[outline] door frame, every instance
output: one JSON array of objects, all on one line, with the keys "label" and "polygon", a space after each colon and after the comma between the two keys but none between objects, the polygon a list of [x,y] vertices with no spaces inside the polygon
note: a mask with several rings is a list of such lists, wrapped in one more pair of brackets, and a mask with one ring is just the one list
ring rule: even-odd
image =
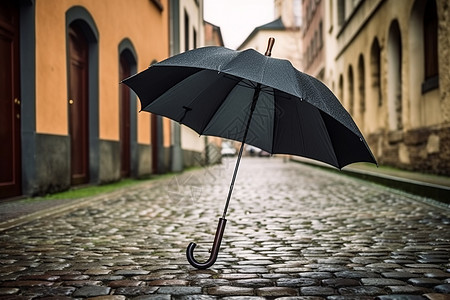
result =
[{"label": "door frame", "polygon": [[28,195],[34,194],[39,188],[37,185],[38,179],[36,173],[36,117],[36,71],[36,62],[35,51],[28,51],[35,48],[36,39],[35,34],[35,1],[19,1],[20,5],[20,14],[19,18],[20,26],[19,40],[20,54],[20,90],[22,107],[21,108],[21,115],[22,147],[21,151],[22,155],[22,193]]},{"label": "door frame", "polygon": [[[125,178],[130,177],[131,173],[131,105],[130,92],[126,85],[121,84],[119,88],[119,124],[120,170],[120,177]],[[131,76],[131,65],[126,51],[119,53],[119,79],[120,81]]]},{"label": "door frame", "polygon": [[[88,121],[89,127],[88,131],[89,141],[88,151],[89,159],[89,182],[94,184],[99,182],[99,162],[100,158],[99,151],[99,51],[98,47],[99,33],[96,25],[90,13],[83,6],[74,6],[66,11],[66,55],[67,77],[67,116],[69,113],[69,89],[70,85],[69,70],[70,65],[69,48],[69,27],[73,22],[77,22],[77,25],[83,33],[88,42],[88,87]],[[68,119],[68,129],[69,127],[69,117]],[[68,158],[70,161],[70,152]]]},{"label": "door frame", "polygon": [[[88,52],[89,46],[78,22],[72,22],[69,27],[69,49],[68,53],[69,67],[68,73],[69,83],[68,89],[69,93],[68,117],[69,129],[68,127],[71,153],[70,155],[71,159],[70,168],[71,172],[71,185],[77,185],[89,182],[89,117],[89,100],[88,96],[89,86],[89,77],[88,71],[89,67]],[[79,127],[74,133],[73,127]],[[79,173],[74,171],[79,168]]]},{"label": "door frame", "polygon": [[21,195],[22,191],[22,163],[21,138],[22,134],[21,125],[21,98],[20,89],[21,89],[20,74],[20,6],[12,1],[8,1],[6,6],[10,5],[13,12],[11,23],[5,23],[1,33],[10,40],[12,44],[12,57],[10,78],[12,87],[10,100],[8,99],[11,110],[9,112],[11,119],[11,128],[9,128],[12,133],[12,140],[13,144],[11,146],[12,154],[11,161],[12,159],[11,174],[11,181],[3,182],[1,185],[2,194],[0,195],[0,199],[8,197],[13,197]]},{"label": "door frame", "polygon": [[[135,93],[129,88],[130,94],[130,177],[138,177],[139,175],[138,151],[137,130],[137,97]],[[130,65],[130,71],[131,75],[136,74],[137,72],[137,67],[138,57],[136,53],[135,49],[131,41],[127,37],[119,43],[118,49],[118,53],[119,61],[121,53],[127,52],[127,57],[129,61]],[[120,86],[119,88],[119,94],[120,92]]]}]

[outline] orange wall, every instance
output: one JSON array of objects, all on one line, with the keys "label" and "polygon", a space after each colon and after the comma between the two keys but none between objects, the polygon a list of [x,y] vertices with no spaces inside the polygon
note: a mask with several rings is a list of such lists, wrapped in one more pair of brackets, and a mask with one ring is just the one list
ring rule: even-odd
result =
[{"label": "orange wall", "polygon": [[[119,88],[118,45],[124,38],[128,38],[134,46],[137,56],[137,66],[138,72],[147,68],[153,60],[161,61],[167,57],[169,52],[168,31],[168,0],[160,0],[164,8],[161,13],[150,0],[134,0],[130,1],[116,0],[36,0],[36,132],[63,135],[68,135],[68,111],[67,86],[65,14],[68,9],[76,5],[83,6],[92,16],[99,32],[99,138],[107,140],[119,140]],[[150,144],[150,113],[138,113],[138,142]],[[140,103],[136,111],[140,109]]]},{"label": "orange wall", "polygon": [[171,120],[167,118],[163,118],[163,146],[166,147],[170,147],[171,143]]}]

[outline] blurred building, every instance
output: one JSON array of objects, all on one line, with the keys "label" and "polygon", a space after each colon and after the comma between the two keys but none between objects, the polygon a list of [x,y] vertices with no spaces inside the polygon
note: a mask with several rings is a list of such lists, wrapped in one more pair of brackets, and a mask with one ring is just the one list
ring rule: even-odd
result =
[{"label": "blurred building", "polygon": [[[205,46],[205,32],[203,16],[203,0],[170,0],[170,21],[171,26],[170,33],[171,55],[177,54],[200,47]],[[184,167],[198,166],[206,163],[205,158],[206,139],[191,129],[185,126],[181,126],[174,121],[170,121],[172,130],[172,152],[171,171],[181,171]]]},{"label": "blurred building", "polygon": [[[200,47],[204,46],[205,34],[203,15],[203,0],[169,0],[170,14],[170,54],[171,56]],[[199,136],[196,132],[185,126],[181,126],[177,122],[166,120],[170,123],[171,133],[171,146],[170,155],[165,157],[170,157],[171,161],[165,161],[166,170],[170,169],[171,171],[178,172],[182,170],[186,167],[197,165],[201,165],[205,163],[205,139]]]},{"label": "blurred building", "polygon": [[204,27],[205,35],[204,33],[205,39],[205,46],[224,46],[223,38],[222,36],[220,27],[206,21],[204,21]]},{"label": "blurred building", "polygon": [[0,151],[0,199],[24,194],[31,195],[60,191],[76,185],[106,183],[128,177],[138,177],[173,170],[173,163],[180,162],[183,168],[183,152],[204,151],[204,146],[198,144],[198,134],[194,136],[195,142],[178,134],[179,152],[174,151],[175,146],[174,127],[170,120],[147,113],[139,113],[140,104],[135,95],[124,85],[118,84],[121,80],[171,55],[203,45],[203,2],[199,0],[186,1],[166,0],[134,0],[131,6],[127,1],[111,0],[83,1],[79,0],[36,0],[14,1],[0,1],[0,73],[3,78],[0,85],[0,140],[3,144]]},{"label": "blurred building", "polygon": [[275,44],[272,51],[272,57],[286,59],[290,61],[296,68],[302,70],[301,31],[300,32],[301,20],[301,0],[274,0],[275,11],[275,20],[273,21],[255,28],[239,47],[237,50],[244,50],[250,48],[252,48],[261,53],[264,54],[267,48],[268,40],[271,36],[275,38]]},{"label": "blurred building", "polygon": [[326,51],[325,47],[323,26],[324,20],[324,1],[310,0],[304,0],[302,4],[303,19],[302,34],[302,39],[303,49],[302,53],[303,57],[303,72],[307,73],[323,81],[324,80],[325,64],[325,55]]},{"label": "blurred building", "polygon": [[333,90],[353,117],[364,134],[379,163],[410,170],[446,175],[450,175],[450,59],[448,52],[450,48],[450,34],[449,5],[447,0],[423,0],[407,1],[385,0],[343,0],[331,1],[308,1],[318,9],[324,6],[326,15],[323,31],[325,35],[326,56],[325,61],[325,81]]}]

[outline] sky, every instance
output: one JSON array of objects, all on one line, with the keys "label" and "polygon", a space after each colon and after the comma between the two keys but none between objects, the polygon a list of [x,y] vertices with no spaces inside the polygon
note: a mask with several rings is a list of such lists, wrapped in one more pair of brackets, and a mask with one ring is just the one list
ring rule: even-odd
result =
[{"label": "sky", "polygon": [[232,49],[239,47],[252,31],[256,27],[270,22],[274,20],[274,5],[273,0],[204,0],[204,20],[220,27],[225,46]]}]

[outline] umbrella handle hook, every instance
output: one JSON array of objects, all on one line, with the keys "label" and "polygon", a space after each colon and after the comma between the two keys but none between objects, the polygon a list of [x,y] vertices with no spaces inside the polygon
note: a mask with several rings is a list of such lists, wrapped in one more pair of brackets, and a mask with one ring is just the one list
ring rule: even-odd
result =
[{"label": "umbrella handle hook", "polygon": [[205,262],[201,263],[197,261],[194,257],[194,250],[196,246],[196,243],[191,242],[188,246],[186,250],[186,255],[187,259],[192,266],[198,269],[206,269],[212,266],[215,262],[217,258],[225,227],[227,219],[223,218],[219,218],[219,222],[217,228],[216,233],[211,252],[209,259]]}]

